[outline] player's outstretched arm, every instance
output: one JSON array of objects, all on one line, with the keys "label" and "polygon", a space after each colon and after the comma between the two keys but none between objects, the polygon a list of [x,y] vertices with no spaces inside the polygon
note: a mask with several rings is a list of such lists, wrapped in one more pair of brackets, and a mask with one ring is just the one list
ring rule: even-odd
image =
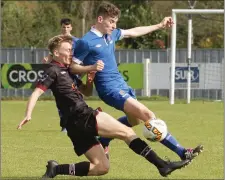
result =
[{"label": "player's outstretched arm", "polygon": [[154,31],[165,28],[169,28],[172,27],[173,23],[172,17],[165,17],[159,24],[148,26],[142,26],[129,29],[125,30],[122,30],[123,36],[124,38],[137,37],[148,34]]},{"label": "player's outstretched arm", "polygon": [[30,97],[27,103],[27,105],[24,119],[23,119],[17,127],[17,129],[21,129],[23,125],[27,123],[27,122],[31,120],[31,118],[32,112],[38,99],[44,92],[42,89],[38,88],[36,88]]},{"label": "player's outstretched arm", "polygon": [[102,71],[104,67],[104,64],[102,60],[98,60],[95,64],[91,65],[85,66],[80,65],[74,62],[71,63],[70,68],[70,72],[74,74],[78,74],[87,73],[93,71]]},{"label": "player's outstretched arm", "polygon": [[82,84],[79,88],[79,90],[82,91],[80,92],[86,96],[91,96],[92,94],[93,88],[93,84],[96,72],[97,71],[94,71],[87,73],[87,77],[86,84]]}]

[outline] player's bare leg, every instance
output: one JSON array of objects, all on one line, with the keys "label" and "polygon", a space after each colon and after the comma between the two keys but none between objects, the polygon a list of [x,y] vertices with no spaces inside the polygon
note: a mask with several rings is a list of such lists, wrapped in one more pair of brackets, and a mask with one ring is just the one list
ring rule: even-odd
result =
[{"label": "player's bare leg", "polygon": [[149,120],[154,119],[156,118],[155,114],[151,111],[144,105],[135,99],[131,97],[129,97],[126,101],[124,105],[124,111],[128,116],[128,117],[130,124],[134,126],[139,124],[141,121],[141,120],[145,122]]},{"label": "player's bare leg", "polygon": [[122,124],[112,117],[106,113],[102,112],[101,112],[96,116],[98,127],[98,134],[101,136],[111,138],[117,138],[122,140],[126,142],[130,149],[132,149],[135,153],[144,157],[150,162],[156,166],[162,176],[166,176],[170,174],[173,170],[179,169],[189,164],[190,160],[186,159],[185,161],[171,162],[167,162],[163,160],[143,141],[139,138],[137,137],[132,128],[130,128]]},{"label": "player's bare leg", "polygon": [[[127,99],[124,105],[124,110],[127,115],[130,124],[131,124],[134,126],[139,124],[141,121],[139,120],[145,121],[143,122],[156,118],[155,114],[146,107],[146,106],[139,102],[135,99],[131,97]],[[159,142],[176,153],[181,159],[188,159],[192,160],[200,154],[203,150],[203,146],[201,145],[200,145],[195,148],[189,148],[187,149],[181,146],[175,138],[169,132],[163,141]],[[108,146],[104,146],[107,157],[109,157],[109,148]]]},{"label": "player's bare leg", "polygon": [[104,153],[104,151],[101,145],[99,144],[98,144],[89,149],[85,154],[85,155],[89,161],[90,162],[85,161],[77,163],[65,164],[60,164],[57,162],[53,160],[48,161],[46,173],[43,176],[44,180],[46,178],[53,178],[58,175],[62,175],[81,176],[97,176],[106,174],[109,170],[109,161],[106,157]]}]

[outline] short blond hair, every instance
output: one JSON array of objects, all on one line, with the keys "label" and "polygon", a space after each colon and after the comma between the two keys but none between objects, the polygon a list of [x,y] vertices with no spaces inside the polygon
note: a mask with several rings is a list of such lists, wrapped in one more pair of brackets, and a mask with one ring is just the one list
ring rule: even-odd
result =
[{"label": "short blond hair", "polygon": [[53,55],[53,51],[60,46],[63,42],[67,42],[72,44],[72,36],[66,35],[59,35],[55,36],[50,39],[49,38],[48,44],[48,48],[51,54],[52,53]]}]

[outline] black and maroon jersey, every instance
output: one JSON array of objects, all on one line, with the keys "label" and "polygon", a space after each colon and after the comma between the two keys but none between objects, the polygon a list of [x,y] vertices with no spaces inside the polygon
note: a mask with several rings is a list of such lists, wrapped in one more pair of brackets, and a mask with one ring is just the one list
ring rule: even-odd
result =
[{"label": "black and maroon jersey", "polygon": [[75,78],[76,82],[76,85],[74,82],[74,77],[72,78],[69,72],[69,68],[65,67],[64,65],[59,63],[55,61],[52,61],[51,63],[47,65],[47,67],[44,72],[42,77],[38,80],[37,87],[45,91],[50,88],[55,98],[57,107],[58,107],[63,115],[67,114],[70,110],[71,107],[75,108],[79,113],[79,109],[82,109],[87,106],[83,99],[83,95],[79,92],[78,87],[82,82],[79,78]]}]

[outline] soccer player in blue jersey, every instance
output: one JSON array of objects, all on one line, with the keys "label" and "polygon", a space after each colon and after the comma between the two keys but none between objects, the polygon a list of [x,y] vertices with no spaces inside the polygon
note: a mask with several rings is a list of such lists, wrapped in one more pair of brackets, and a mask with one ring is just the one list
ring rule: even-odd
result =
[{"label": "soccer player in blue jersey", "polygon": [[[117,29],[116,25],[120,15],[120,10],[115,5],[105,2],[99,6],[97,13],[96,22],[89,32],[84,35],[77,43],[74,52],[74,56],[73,58],[74,62],[71,66],[71,70],[75,73],[87,72],[91,65],[95,63],[98,60],[102,60],[104,64],[104,68],[101,72],[97,72],[94,81],[96,89],[100,98],[107,104],[123,112],[127,115],[117,119],[122,123],[130,127],[139,124],[141,120],[145,122],[156,118],[154,113],[136,99],[133,89],[129,87],[118,70],[114,52],[115,50],[115,42],[124,38],[136,37],[144,35],[163,28],[169,28],[172,26],[173,22],[171,17],[166,17],[158,24],[150,26],[143,26],[125,30],[123,29]],[[200,145],[195,148],[188,149],[181,146],[175,138],[169,133],[168,133],[164,140],[161,141],[161,143],[177,154],[182,159],[192,159],[198,155],[203,150],[203,146]],[[106,154],[108,153],[108,147],[110,139],[104,138],[99,138],[105,150]],[[83,63],[83,67],[78,63]]]}]

